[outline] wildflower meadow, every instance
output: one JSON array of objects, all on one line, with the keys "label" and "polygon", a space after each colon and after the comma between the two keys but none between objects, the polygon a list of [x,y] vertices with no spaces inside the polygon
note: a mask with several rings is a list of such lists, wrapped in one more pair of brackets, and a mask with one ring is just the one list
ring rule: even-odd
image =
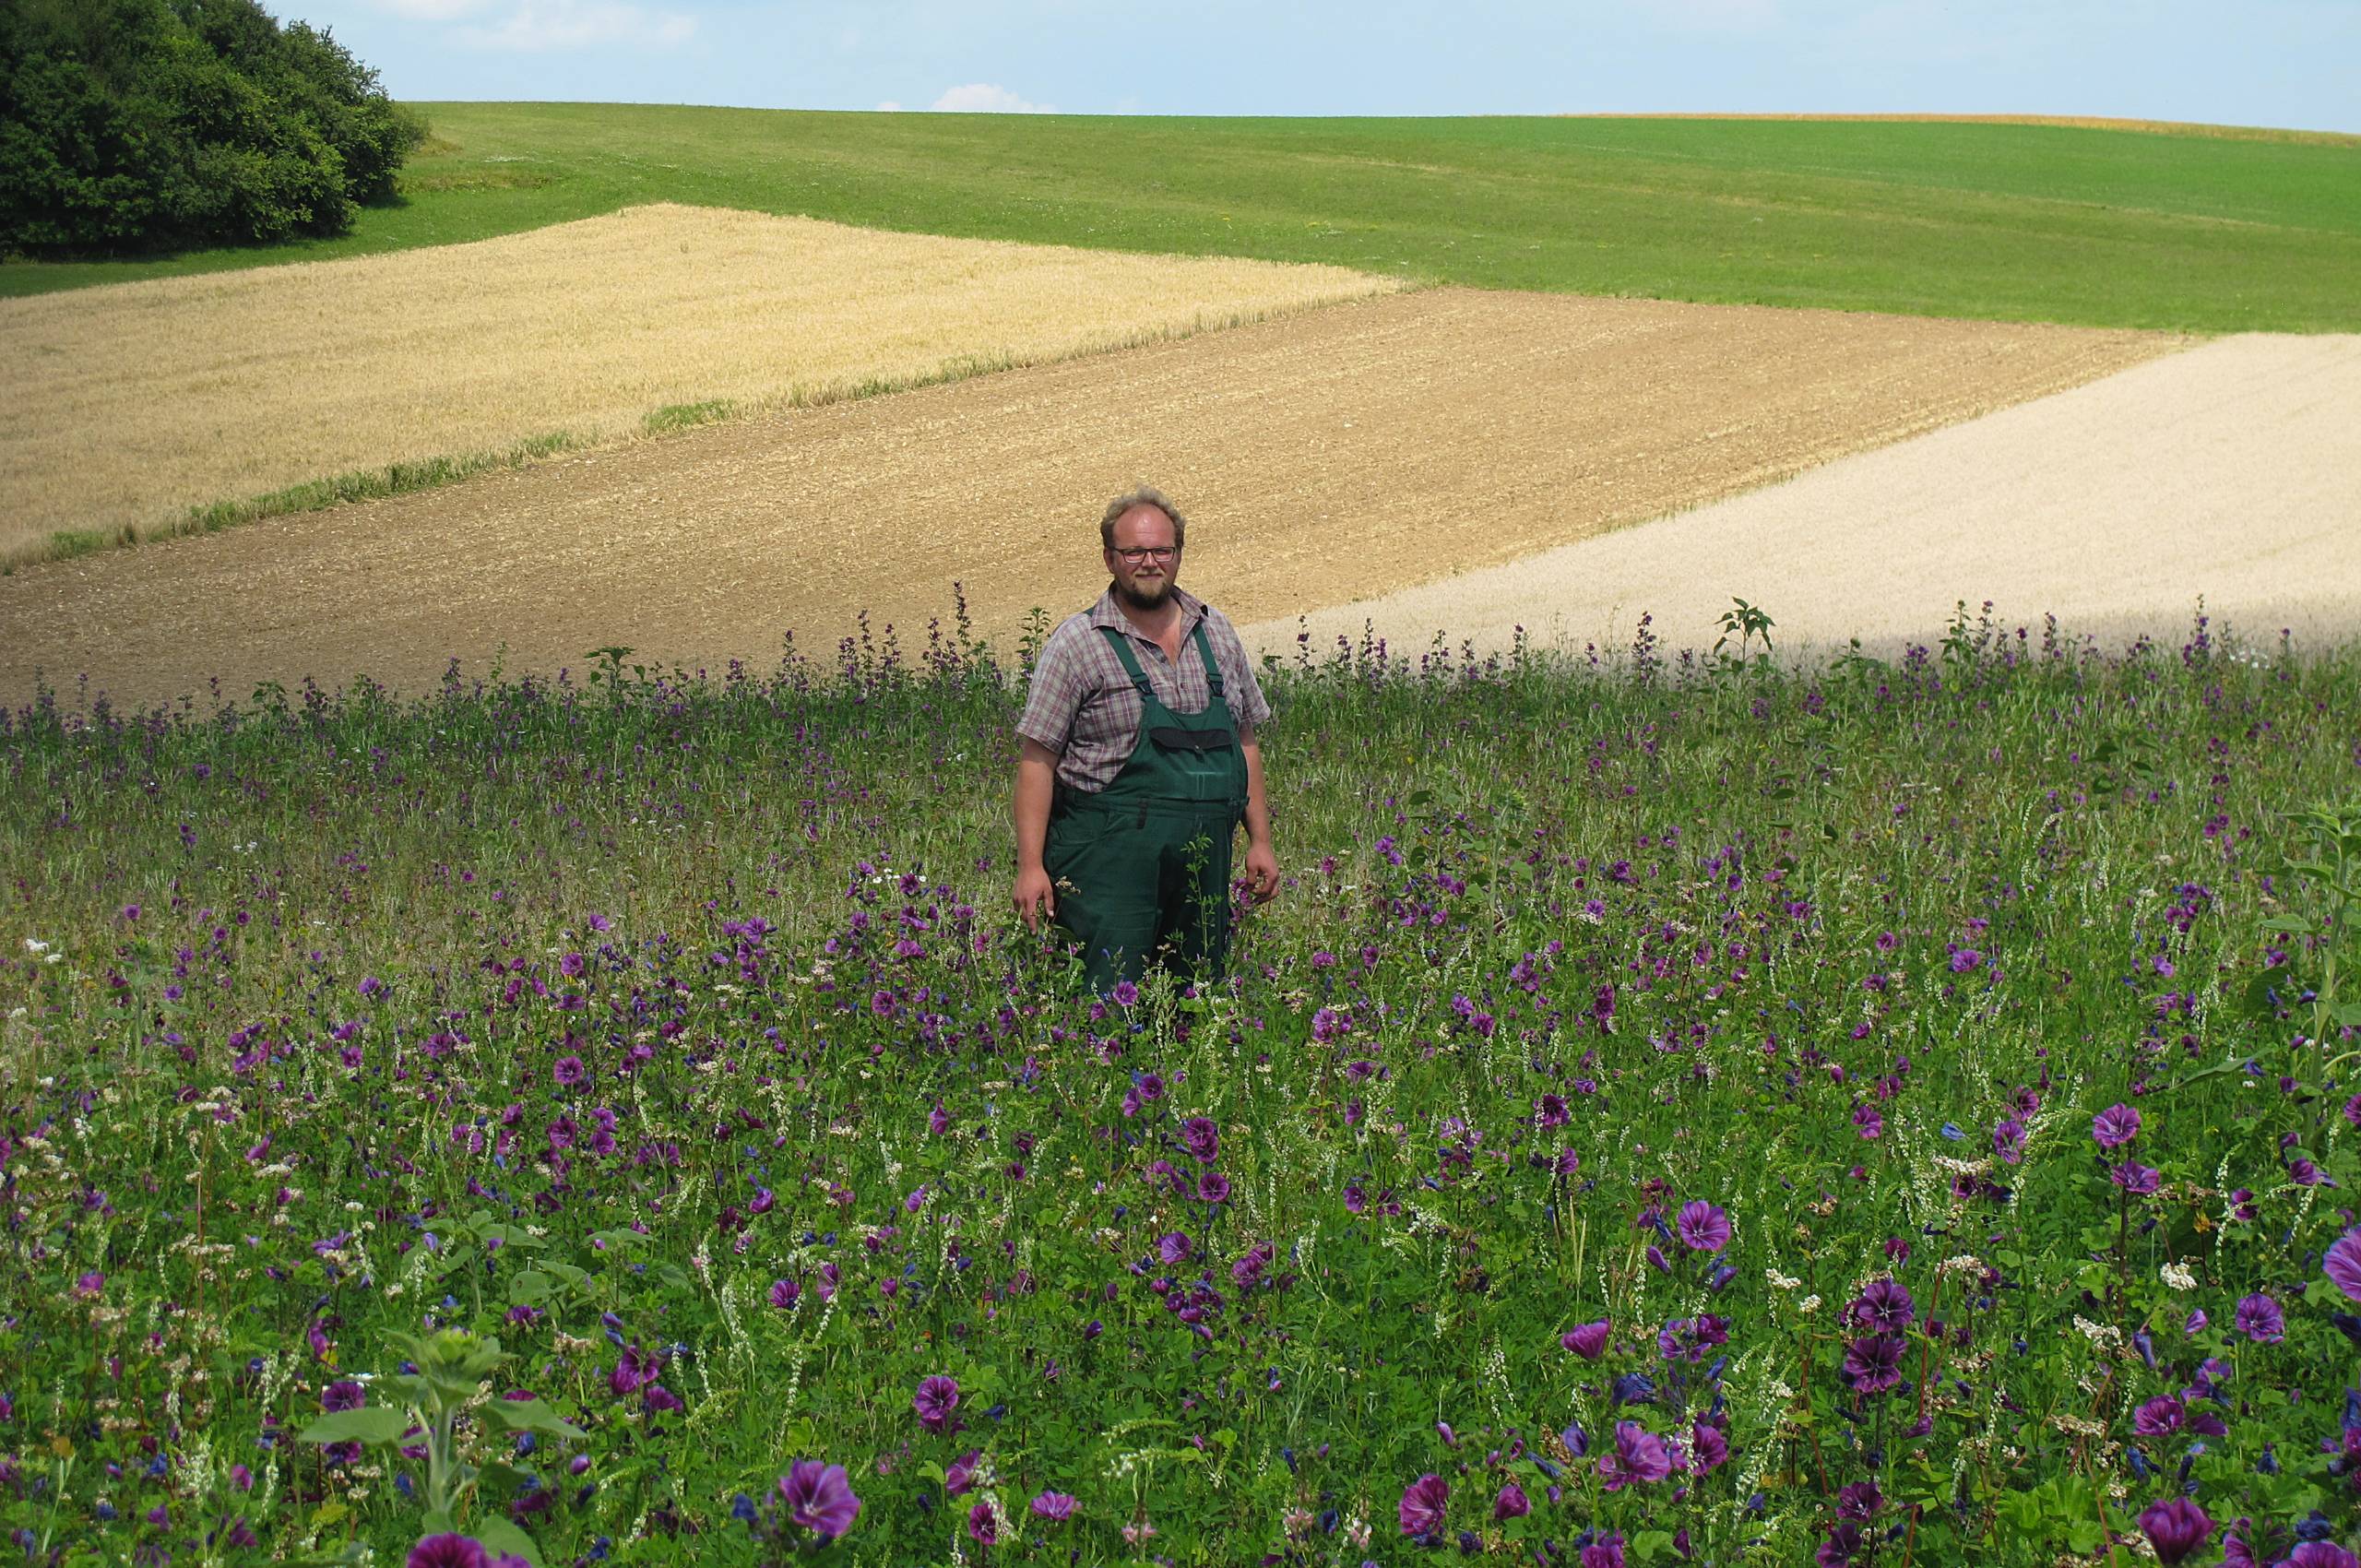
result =
[{"label": "wildflower meadow", "polygon": [[1718,650],[1551,653],[1341,645],[1274,663],[1267,755],[1285,891],[1243,917],[1228,980],[1088,994],[1071,958],[1012,918],[1007,791],[1026,644],[998,658],[955,628],[724,671],[653,671],[608,648],[556,680],[463,679],[400,702],[366,681],[122,711],[70,689],[0,716],[0,1529],[28,1563],[725,1563],[1364,1564],[1478,1558],[1545,1564],[2353,1563],[2361,1446],[2361,1233],[2355,1230],[2361,883],[2361,654],[2217,636],[2120,647],[1962,614],[1940,646],[1803,663],[1769,655],[1750,611]]}]

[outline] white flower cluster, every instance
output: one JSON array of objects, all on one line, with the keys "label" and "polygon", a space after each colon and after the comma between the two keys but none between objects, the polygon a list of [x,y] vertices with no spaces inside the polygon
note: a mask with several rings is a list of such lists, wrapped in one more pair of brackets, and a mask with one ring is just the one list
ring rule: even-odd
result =
[{"label": "white flower cluster", "polygon": [[2176,1290],[2185,1291],[2194,1289],[2198,1282],[2194,1272],[2188,1264],[2177,1260],[2165,1264],[2160,1270],[2160,1276],[2165,1285]]}]

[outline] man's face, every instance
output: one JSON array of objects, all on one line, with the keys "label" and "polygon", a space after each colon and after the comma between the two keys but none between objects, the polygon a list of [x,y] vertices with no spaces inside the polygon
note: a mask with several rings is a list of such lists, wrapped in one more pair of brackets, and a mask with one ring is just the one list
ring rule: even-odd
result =
[{"label": "man's face", "polygon": [[1177,576],[1179,552],[1172,522],[1160,508],[1144,504],[1126,512],[1113,525],[1113,546],[1104,553],[1119,596],[1135,609],[1151,610],[1164,603]]}]

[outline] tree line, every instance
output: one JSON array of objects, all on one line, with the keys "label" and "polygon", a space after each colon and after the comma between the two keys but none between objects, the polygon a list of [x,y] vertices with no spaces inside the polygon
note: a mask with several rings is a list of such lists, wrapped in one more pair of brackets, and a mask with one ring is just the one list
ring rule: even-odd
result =
[{"label": "tree line", "polygon": [[300,21],[280,24],[255,0],[0,0],[0,252],[43,256],[125,255],[197,246],[273,243],[346,231],[360,205],[390,200],[400,162],[425,139],[425,124],[386,96],[375,75],[326,32]]}]

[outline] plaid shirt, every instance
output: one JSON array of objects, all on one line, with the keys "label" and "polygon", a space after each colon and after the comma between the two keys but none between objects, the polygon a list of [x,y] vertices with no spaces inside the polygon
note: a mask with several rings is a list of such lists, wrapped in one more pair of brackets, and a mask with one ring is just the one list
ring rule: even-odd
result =
[{"label": "plaid shirt", "polygon": [[1075,791],[1095,792],[1110,784],[1129,759],[1137,741],[1144,706],[1120,659],[1097,628],[1111,627],[1126,635],[1157,698],[1177,714],[1195,714],[1210,705],[1210,690],[1202,661],[1194,651],[1193,630],[1201,620],[1224,682],[1226,701],[1240,725],[1260,726],[1271,712],[1236,630],[1222,613],[1176,588],[1169,591],[1180,611],[1181,656],[1177,662],[1168,659],[1159,645],[1137,630],[1117,607],[1111,587],[1088,612],[1069,617],[1051,633],[1040,650],[1015,731],[1058,754],[1057,779]]}]

